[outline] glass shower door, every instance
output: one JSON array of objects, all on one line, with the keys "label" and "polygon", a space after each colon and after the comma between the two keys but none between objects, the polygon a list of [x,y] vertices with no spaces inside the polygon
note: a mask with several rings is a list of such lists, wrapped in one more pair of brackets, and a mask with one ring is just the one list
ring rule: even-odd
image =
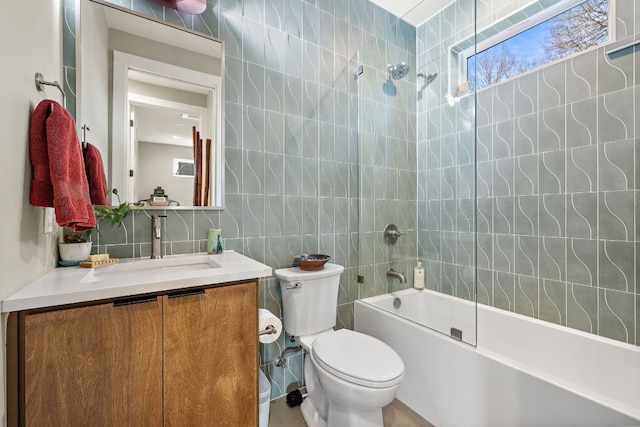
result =
[{"label": "glass shower door", "polygon": [[[357,76],[359,101],[360,209],[360,298],[389,294],[402,300],[400,308],[388,303],[382,307],[402,317],[473,345],[476,341],[476,275],[475,96],[465,92],[466,70],[457,65],[460,48],[469,44],[475,46],[475,1],[455,1],[422,24],[415,27],[397,18],[359,51],[359,58],[362,74]],[[413,293],[414,267],[421,261],[426,273],[426,291]],[[383,229],[389,224],[396,224],[402,233],[395,244],[385,242]],[[390,268],[406,276],[406,283],[387,274]]]}]

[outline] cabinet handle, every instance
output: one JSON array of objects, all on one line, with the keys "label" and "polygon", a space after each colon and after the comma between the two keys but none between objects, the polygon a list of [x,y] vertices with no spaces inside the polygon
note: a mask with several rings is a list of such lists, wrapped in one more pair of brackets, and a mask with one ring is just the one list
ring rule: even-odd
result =
[{"label": "cabinet handle", "polygon": [[113,306],[116,307],[142,303],[153,302],[157,301],[157,296],[145,296],[141,297],[136,297],[128,299],[122,300],[117,301],[113,303]]},{"label": "cabinet handle", "polygon": [[205,289],[191,289],[189,290],[185,290],[171,293],[167,294],[169,299],[190,296],[200,295],[205,293]]}]

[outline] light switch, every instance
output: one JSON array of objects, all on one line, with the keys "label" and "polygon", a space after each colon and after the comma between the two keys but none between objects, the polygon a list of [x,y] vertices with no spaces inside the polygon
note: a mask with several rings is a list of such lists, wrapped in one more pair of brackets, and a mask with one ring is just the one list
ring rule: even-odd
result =
[{"label": "light switch", "polygon": [[45,234],[49,234],[53,232],[54,212],[54,208],[50,208],[46,207],[48,208],[44,208],[44,213],[43,218],[44,216],[43,225],[43,233]]}]

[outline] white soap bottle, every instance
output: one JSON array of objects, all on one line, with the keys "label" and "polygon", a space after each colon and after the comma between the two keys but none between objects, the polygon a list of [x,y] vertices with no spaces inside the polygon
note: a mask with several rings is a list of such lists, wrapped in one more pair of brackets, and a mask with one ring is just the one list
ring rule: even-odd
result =
[{"label": "white soap bottle", "polygon": [[421,262],[418,262],[416,267],[414,269],[414,288],[420,290],[424,289],[425,285],[425,274],[424,269]]}]

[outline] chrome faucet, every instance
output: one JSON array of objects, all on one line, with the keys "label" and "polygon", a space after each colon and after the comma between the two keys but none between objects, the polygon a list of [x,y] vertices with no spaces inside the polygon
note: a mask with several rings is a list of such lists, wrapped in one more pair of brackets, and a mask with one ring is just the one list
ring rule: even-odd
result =
[{"label": "chrome faucet", "polygon": [[[402,273],[390,268],[387,272],[386,274],[387,278],[392,279],[398,279],[399,283],[403,284],[407,283],[406,276]],[[398,287],[397,282],[394,286],[395,290],[395,292],[398,292]],[[396,304],[395,300],[394,299],[394,308]]]},{"label": "chrome faucet", "polygon": [[162,228],[163,225],[162,218],[166,218],[166,215],[152,215],[152,236],[151,259],[157,259],[162,258],[162,248],[163,232]]},{"label": "chrome faucet", "polygon": [[386,274],[388,278],[394,279],[398,279],[400,283],[404,284],[408,282],[407,281],[406,277],[403,273],[396,271],[392,269],[389,269]]}]

